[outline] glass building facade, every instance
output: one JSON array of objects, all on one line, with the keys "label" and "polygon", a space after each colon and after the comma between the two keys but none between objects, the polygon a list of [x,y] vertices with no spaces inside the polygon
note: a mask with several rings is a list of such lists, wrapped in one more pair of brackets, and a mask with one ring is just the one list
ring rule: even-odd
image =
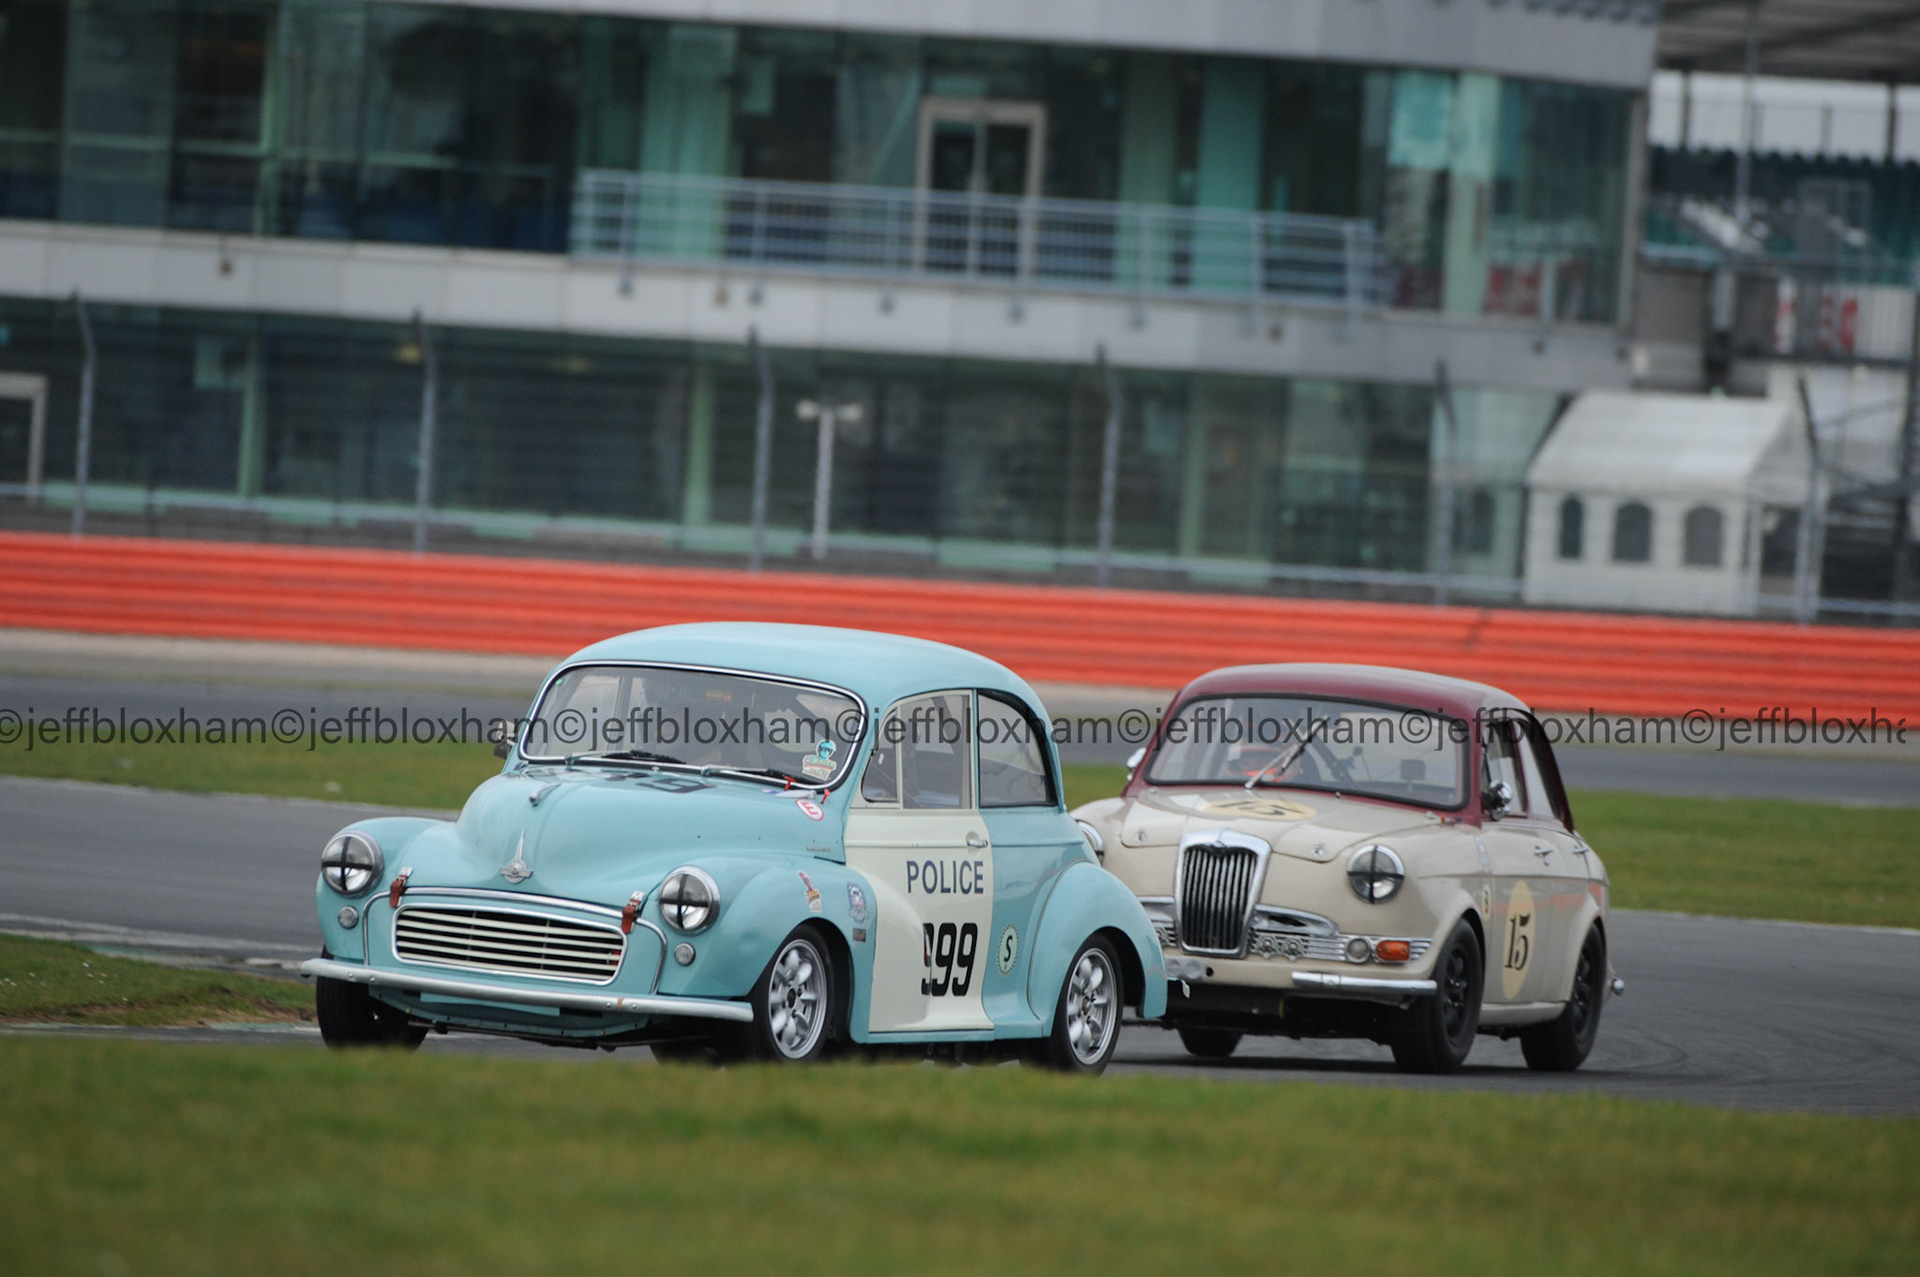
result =
[{"label": "glass building facade", "polygon": [[[599,172],[1023,196],[1132,206],[1359,219],[1377,228],[1388,308],[1572,324],[1616,322],[1635,94],[1464,71],[648,19],[482,5],[343,0],[0,0],[0,219],[564,255],[580,176]],[[1278,563],[1342,569],[1517,575],[1525,463],[1562,403],[1553,392],[1456,387],[1460,438],[1444,458],[1432,385],[1124,369],[1115,549],[1232,571]],[[415,492],[424,351],[405,325],[95,303],[99,366],[91,474],[107,503],[185,494],[299,519],[395,518]],[[757,381],[741,347],[445,326],[436,330],[439,382],[435,506],[501,528],[554,517],[665,531],[686,545],[740,546],[749,516]],[[868,411],[838,438],[833,534],[979,565],[1040,564],[1096,545],[1106,389],[1091,367],[784,348],[777,351],[771,527],[796,541],[811,520],[815,435],[792,411],[802,397],[858,398]],[[0,299],[0,372],[47,378],[45,476],[55,487],[72,476],[80,342],[70,304]],[[28,444],[17,401],[0,397],[0,489],[26,481]],[[1461,473],[1444,539],[1434,475]]]},{"label": "glass building facade", "polygon": [[0,30],[0,217],[562,253],[575,175],[593,169],[887,187],[974,188],[1001,194],[1364,218],[1381,227],[1389,255],[1391,306],[1593,323],[1615,319],[1629,157],[1630,93],[1479,74],[816,30],[697,24],[474,7],[332,0],[8,0]]},{"label": "glass building facade", "polygon": [[[91,479],[106,509],[199,495],[254,502],[294,520],[408,518],[415,489],[424,351],[410,326],[94,305],[89,311],[99,353]],[[439,328],[435,506],[456,517],[526,516],[609,522],[666,532],[690,545],[730,546],[750,519],[757,378],[741,347]],[[1126,555],[1403,571],[1429,568],[1435,400],[1429,387],[1123,371],[1115,549]],[[860,401],[868,412],[837,437],[833,498],[834,536],[965,561],[974,546],[984,562],[1016,546],[1046,556],[1095,546],[1106,400],[1103,383],[1088,369],[776,349],[769,526],[798,536],[811,522],[816,430],[793,411],[803,397]],[[1560,406],[1557,395],[1456,390],[1456,411],[1475,428],[1459,460],[1477,485],[1455,502],[1456,567],[1473,574],[1515,573],[1524,463]],[[48,377],[46,480],[55,487],[73,478],[80,349],[71,304],[0,302],[0,368],[38,370]],[[0,420],[0,484],[25,482],[26,434]]]}]

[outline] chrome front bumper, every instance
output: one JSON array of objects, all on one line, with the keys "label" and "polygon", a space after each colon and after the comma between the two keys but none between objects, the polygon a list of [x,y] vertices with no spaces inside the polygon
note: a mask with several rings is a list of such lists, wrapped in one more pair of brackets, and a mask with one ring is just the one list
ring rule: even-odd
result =
[{"label": "chrome front bumper", "polygon": [[1437,992],[1437,983],[1430,979],[1387,979],[1307,972],[1293,972],[1292,977],[1294,989],[1370,995],[1407,996],[1431,995]]},{"label": "chrome front bumper", "polygon": [[740,1002],[655,995],[641,996],[544,990],[364,966],[327,959],[312,959],[301,964],[302,975],[336,979],[360,985],[447,996],[483,1002],[535,1005],[575,1011],[607,1012],[724,1020],[750,1024],[754,1016],[750,1006]]}]

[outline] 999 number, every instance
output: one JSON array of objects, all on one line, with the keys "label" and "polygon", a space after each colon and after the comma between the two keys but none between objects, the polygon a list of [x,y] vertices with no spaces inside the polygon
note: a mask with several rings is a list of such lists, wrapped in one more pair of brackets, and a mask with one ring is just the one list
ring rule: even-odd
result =
[{"label": "999 number", "polygon": [[952,923],[924,923],[923,928],[923,954],[928,976],[921,981],[920,991],[923,996],[966,996],[971,987],[978,945],[978,929],[976,924],[968,923],[958,927]]}]

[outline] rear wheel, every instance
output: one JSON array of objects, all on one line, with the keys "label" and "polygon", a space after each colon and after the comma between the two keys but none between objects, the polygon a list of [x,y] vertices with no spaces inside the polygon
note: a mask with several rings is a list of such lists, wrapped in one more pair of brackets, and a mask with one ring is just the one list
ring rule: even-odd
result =
[{"label": "rear wheel", "polygon": [[819,1059],[827,1050],[837,1010],[834,977],[827,950],[809,931],[799,928],[784,941],[754,987],[751,1002],[754,1018],[747,1035],[752,1056],[780,1062],[804,1062]]},{"label": "rear wheel", "polygon": [[1589,929],[1581,948],[1567,1003],[1560,1015],[1552,1021],[1523,1029],[1519,1038],[1528,1067],[1537,1071],[1572,1071],[1580,1067],[1589,1054],[1596,1039],[1604,997],[1607,963],[1605,940],[1597,927]]},{"label": "rear wheel", "polygon": [[1178,1030],[1178,1034],[1185,1049],[1194,1056],[1210,1059],[1225,1059],[1232,1055],[1243,1037],[1240,1032],[1225,1029],[1198,1027],[1183,1027]]},{"label": "rear wheel", "polygon": [[1463,918],[1444,941],[1434,967],[1437,990],[1434,995],[1417,999],[1412,1007],[1396,1013],[1389,1042],[1396,1063],[1403,1072],[1437,1074],[1449,1073],[1461,1066],[1470,1051],[1478,1028],[1482,989],[1483,963],[1477,935]]},{"label": "rear wheel", "polygon": [[1094,936],[1084,943],[1070,964],[1056,1006],[1051,1034],[1039,1043],[1036,1058],[1045,1065],[1064,1072],[1097,1074],[1103,1071],[1116,1050],[1122,1006],[1122,991],[1114,952],[1106,940]]},{"label": "rear wheel", "polygon": [[421,1045],[427,1031],[424,1027],[411,1024],[405,1013],[372,999],[365,986],[327,977],[318,977],[316,981],[316,1010],[323,1041],[331,1048],[390,1046],[411,1050]]}]

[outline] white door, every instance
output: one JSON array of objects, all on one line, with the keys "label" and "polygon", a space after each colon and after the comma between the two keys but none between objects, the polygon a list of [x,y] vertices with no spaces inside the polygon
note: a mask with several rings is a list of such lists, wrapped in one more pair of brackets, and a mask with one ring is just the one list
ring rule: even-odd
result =
[{"label": "white door", "polygon": [[916,183],[921,194],[916,256],[921,267],[930,271],[1006,276],[1025,273],[1031,268],[1033,228],[1030,210],[1014,201],[1032,199],[1040,194],[1044,160],[1046,107],[1043,103],[929,96],[921,103]]},{"label": "white door", "polygon": [[971,692],[953,691],[912,698],[894,705],[885,717],[847,821],[845,843],[848,866],[866,875],[873,889],[875,949],[868,1027],[870,1033],[991,1028],[982,1000],[992,920],[994,872],[992,848],[977,805],[971,730],[973,708]]},{"label": "white door", "polygon": [[[1484,820],[1481,837],[1493,865],[1493,908],[1488,927],[1489,948],[1484,995],[1488,1003],[1518,1003],[1559,1000],[1564,994],[1566,932],[1578,898],[1569,899],[1570,890],[1585,893],[1584,873],[1550,811],[1536,811],[1547,796],[1529,794],[1527,770],[1520,753],[1526,738],[1518,721],[1495,719],[1484,728],[1483,790],[1503,782],[1513,795],[1504,817]],[[1570,869],[1582,876],[1576,890],[1565,877]]]}]

